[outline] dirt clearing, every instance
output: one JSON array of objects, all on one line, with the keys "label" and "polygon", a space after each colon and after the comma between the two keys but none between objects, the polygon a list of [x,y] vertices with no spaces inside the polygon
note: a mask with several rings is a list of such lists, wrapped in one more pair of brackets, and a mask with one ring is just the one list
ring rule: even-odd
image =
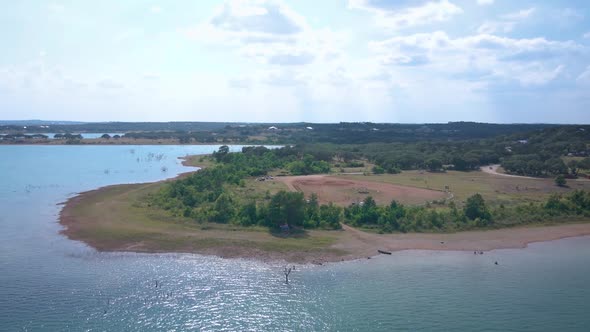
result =
[{"label": "dirt clearing", "polygon": [[368,196],[372,196],[378,204],[388,204],[393,200],[406,204],[421,204],[428,201],[439,200],[447,198],[448,194],[442,191],[431,190],[420,188],[383,183],[372,181],[355,180],[340,178],[336,176],[322,175],[312,175],[308,176],[297,176],[277,177],[276,180],[285,183],[290,190],[303,192],[307,196],[316,193],[321,204],[332,202],[337,205],[345,206],[362,201]]}]

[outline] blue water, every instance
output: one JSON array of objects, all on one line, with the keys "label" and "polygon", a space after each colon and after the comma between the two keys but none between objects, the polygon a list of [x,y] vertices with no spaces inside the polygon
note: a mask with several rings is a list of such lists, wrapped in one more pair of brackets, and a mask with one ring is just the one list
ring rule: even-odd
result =
[{"label": "blue water", "polygon": [[212,152],[215,146],[0,146],[0,331],[179,331],[183,330],[380,331],[416,330],[433,331],[589,331],[590,314],[590,238],[577,238],[534,244],[523,250],[500,250],[480,255],[459,252],[405,251],[373,259],[318,266],[300,266],[292,273],[290,285],[283,284],[282,265],[184,254],[159,255],[122,253],[99,253],[79,242],[69,240],[58,234],[61,227],[57,222],[61,202],[78,192],[110,184],[155,181],[186,171],[177,158],[189,154]]}]

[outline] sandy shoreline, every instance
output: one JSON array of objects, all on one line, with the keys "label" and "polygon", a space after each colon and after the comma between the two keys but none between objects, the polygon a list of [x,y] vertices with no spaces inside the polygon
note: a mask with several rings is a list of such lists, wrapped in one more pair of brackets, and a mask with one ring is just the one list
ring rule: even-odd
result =
[{"label": "sandy shoreline", "polygon": [[[112,185],[81,193],[67,200],[60,213],[59,222],[64,228],[60,233],[73,240],[79,240],[100,251],[117,251],[155,253],[195,253],[230,258],[242,258],[265,261],[284,261],[296,263],[324,263],[365,258],[377,255],[377,250],[395,251],[414,250],[487,251],[497,249],[524,248],[530,243],[556,240],[564,238],[590,235],[590,223],[570,223],[551,226],[535,226],[479,231],[470,231],[455,233],[432,233],[380,234],[367,233],[345,225],[341,231],[309,231],[305,239],[281,239],[266,232],[232,228],[205,230],[195,223],[181,224],[159,219],[155,221],[150,220],[145,225],[127,217],[116,218],[118,211],[129,207],[140,193],[157,189],[161,184],[193,173],[189,171],[172,178],[153,183],[139,184]],[[317,241],[326,245],[299,246],[303,241]],[[196,157],[183,161],[186,166],[195,166]],[[104,211],[115,212],[111,217]]]}]

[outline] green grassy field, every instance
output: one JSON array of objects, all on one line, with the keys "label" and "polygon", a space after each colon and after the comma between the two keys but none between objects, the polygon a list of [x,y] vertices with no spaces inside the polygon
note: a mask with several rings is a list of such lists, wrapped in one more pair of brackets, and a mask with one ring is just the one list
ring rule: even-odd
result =
[{"label": "green grassy field", "polygon": [[470,196],[478,192],[492,205],[502,204],[507,205],[543,201],[553,193],[564,193],[576,189],[590,190],[590,181],[568,181],[568,187],[557,187],[552,179],[532,179],[505,177],[484,173],[479,171],[467,172],[450,171],[442,173],[438,173],[415,171],[405,171],[399,174],[371,175],[367,176],[359,175],[341,175],[337,177],[352,179],[383,182],[429,189],[444,190],[448,189],[454,196],[454,201],[460,204]]}]

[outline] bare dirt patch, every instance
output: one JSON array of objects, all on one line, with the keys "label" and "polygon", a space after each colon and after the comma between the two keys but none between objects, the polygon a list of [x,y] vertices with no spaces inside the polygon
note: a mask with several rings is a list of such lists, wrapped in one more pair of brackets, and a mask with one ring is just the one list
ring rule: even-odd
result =
[{"label": "bare dirt patch", "polygon": [[306,196],[316,193],[320,202],[324,204],[331,202],[337,205],[345,206],[362,201],[369,195],[373,197],[378,204],[388,204],[393,200],[406,204],[421,204],[429,201],[445,199],[447,197],[447,193],[440,191],[392,184],[373,181],[366,181],[340,178],[336,176],[322,175],[311,175],[309,176],[297,176],[277,177],[276,179],[286,184],[290,190],[303,192]]}]

